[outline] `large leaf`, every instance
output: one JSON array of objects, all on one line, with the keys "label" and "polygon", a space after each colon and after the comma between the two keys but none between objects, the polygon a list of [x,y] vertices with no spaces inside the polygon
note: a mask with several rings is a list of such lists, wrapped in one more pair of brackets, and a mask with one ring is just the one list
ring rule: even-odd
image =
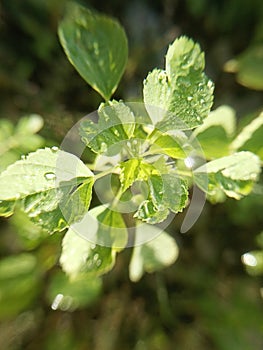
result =
[{"label": "large leaf", "polygon": [[51,233],[63,230],[71,224],[80,220],[85,215],[89,208],[92,195],[92,189],[94,181],[93,177],[88,178],[77,178],[70,181],[60,183],[59,188],[50,189],[46,191],[42,191],[26,197],[21,201],[22,209],[29,217],[31,221],[40,226]]},{"label": "large leaf", "polygon": [[93,173],[83,164],[81,160],[72,154],[50,148],[45,148],[29,154],[29,155],[9,166],[0,176],[0,200],[16,200],[38,192],[49,190],[59,186],[58,180],[61,181],[69,181],[79,176],[86,177],[93,176]]},{"label": "large leaf", "polygon": [[116,250],[114,250],[109,247],[104,247],[91,242],[79,236],[76,232],[71,229],[69,229],[63,239],[62,247],[62,251],[60,259],[60,263],[64,271],[73,279],[80,275],[84,274],[88,274],[92,276],[98,276],[103,274],[107,272],[112,269],[115,263]]},{"label": "large leaf", "polygon": [[133,113],[129,107],[122,102],[112,101],[105,104],[101,104],[98,111],[99,117],[98,124],[94,123],[90,120],[83,121],[80,128],[80,134],[83,142],[95,152],[101,154],[107,151],[111,154],[118,154],[123,146],[123,141],[129,139],[133,134],[135,122]]},{"label": "large leaf", "polygon": [[[152,240],[142,245],[136,246],[136,238],[135,241],[135,245],[129,267],[129,274],[131,281],[135,282],[139,281],[145,271],[146,272],[151,273],[173,264],[176,260],[178,256],[178,248],[175,240],[164,231]],[[136,229],[136,236],[144,235],[146,231],[152,232],[153,237],[155,237],[157,228],[153,226],[149,225],[139,225]]]},{"label": "large leaf", "polygon": [[221,106],[214,111],[210,113],[208,117],[203,121],[205,122],[193,131],[193,137],[197,137],[197,139],[200,144],[202,150],[207,159],[212,159],[217,158],[228,155],[230,152],[230,143],[232,140],[234,133],[236,129],[236,122],[235,113],[233,109],[227,106]]},{"label": "large leaf", "polygon": [[260,171],[261,171],[259,158],[251,152],[239,152],[229,156],[220,158],[212,161],[198,168],[194,172],[194,178],[196,183],[201,189],[207,193],[210,200],[215,202],[224,199],[224,195],[237,199],[239,199],[251,192],[255,182],[258,178]]},{"label": "large leaf", "polygon": [[234,150],[242,151],[244,150],[252,152],[258,155],[261,159],[263,162],[263,113],[262,113],[248,125],[244,127],[244,128],[232,143],[230,147]]},{"label": "large leaf", "polygon": [[213,84],[206,76],[203,72],[204,66],[204,56],[201,52],[200,47],[191,40],[185,37],[180,37],[169,47],[166,58],[166,70],[155,70],[150,73],[144,82],[144,102],[153,122],[159,130],[166,131],[176,129],[191,129],[201,124],[203,119],[207,117],[213,102]]},{"label": "large leaf", "polygon": [[68,279],[66,275],[60,272],[52,276],[52,279],[47,292],[47,298],[50,303],[53,310],[72,311],[76,309],[85,307],[96,301],[96,300],[101,292],[102,286],[102,281],[98,278],[89,278],[85,275],[79,276],[73,280]]},{"label": "large leaf", "polygon": [[32,221],[40,225],[51,232],[64,229],[69,224],[80,219],[88,209],[91,197],[91,190],[93,183],[93,173],[75,156],[69,153],[52,149],[46,148],[30,154],[26,157],[10,166],[0,176],[0,200],[4,210],[1,210],[4,216],[10,215],[13,209],[12,202],[19,199],[22,201],[22,209],[28,214]]},{"label": "large leaf", "polygon": [[69,60],[83,78],[98,92],[108,101],[117,87],[126,65],[128,53],[128,47],[125,33],[123,29],[117,21],[103,15],[91,11],[75,3],[69,3],[65,17],[60,24],[58,32],[60,41]]}]

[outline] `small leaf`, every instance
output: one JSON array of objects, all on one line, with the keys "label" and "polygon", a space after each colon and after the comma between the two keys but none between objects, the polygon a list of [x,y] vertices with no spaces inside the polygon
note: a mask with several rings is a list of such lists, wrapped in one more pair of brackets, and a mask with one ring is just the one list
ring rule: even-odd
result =
[{"label": "small leaf", "polygon": [[110,247],[116,251],[120,251],[126,246],[128,238],[128,234],[126,226],[121,214],[117,211],[112,210],[109,206],[104,205],[100,205],[90,210],[83,218],[79,223],[75,223],[73,227],[75,231],[80,233],[83,237],[89,241],[100,245],[104,247]]},{"label": "small leaf", "polygon": [[115,261],[116,251],[108,247],[104,247],[93,243],[81,237],[75,232],[70,228],[65,235],[63,239],[62,246],[62,251],[60,259],[60,263],[64,271],[69,276],[73,279],[77,278],[77,276],[84,274],[88,274],[92,276],[99,276],[109,271],[114,267]]},{"label": "small leaf", "polygon": [[243,129],[233,142],[232,141],[231,148],[235,151],[242,151],[244,150],[252,152],[259,156],[263,162],[263,142],[262,144],[263,136],[263,113],[261,113],[258,117],[254,119],[251,123],[243,128]]},{"label": "small leaf", "polygon": [[154,142],[154,144],[150,147],[149,152],[153,153],[161,154],[165,154],[173,158],[178,159],[183,159],[186,157],[186,153],[185,153],[181,144],[177,141],[175,137],[168,135],[161,135],[161,136],[157,138]]},{"label": "small leaf", "polygon": [[137,180],[140,172],[140,168],[141,162],[138,158],[132,158],[120,164],[120,180],[123,193],[124,192]]},{"label": "small leaf", "polygon": [[149,190],[149,196],[147,200],[143,201],[134,216],[135,217],[148,223],[154,224],[165,220],[169,213],[169,209],[175,213],[182,211],[185,206],[186,206],[188,198],[188,194],[187,185],[185,181],[178,177],[178,175],[169,173],[171,174],[151,175],[148,180]]},{"label": "small leaf", "polygon": [[201,148],[205,155],[207,159],[212,159],[217,158],[228,155],[230,152],[230,143],[232,140],[233,135],[236,129],[236,122],[235,113],[233,109],[227,106],[221,106],[214,111],[210,113],[208,117],[204,121],[204,123],[194,130],[192,137],[196,137],[201,146]]},{"label": "small leaf", "polygon": [[[140,246],[136,246],[136,238],[135,241],[135,245],[129,267],[129,274],[131,281],[136,282],[140,280],[144,272],[152,273],[168,266],[174,263],[178,256],[178,248],[175,240],[164,231],[152,240]],[[136,236],[144,235],[146,231],[152,232],[153,238],[156,234],[157,227],[156,229],[154,226],[148,225],[142,225],[142,229],[140,225],[136,228]]]},{"label": "small leaf", "polygon": [[261,171],[259,158],[251,152],[239,152],[229,156],[220,158],[212,161],[198,168],[194,172],[194,180],[199,187],[208,194],[210,200],[215,202],[217,197],[222,199],[223,194],[236,199],[240,199],[243,195],[248,195],[251,191],[255,182],[258,178],[260,171]]},{"label": "small leaf", "polygon": [[18,160],[22,154],[27,152],[32,151],[44,145],[44,139],[39,135],[34,134],[42,128],[43,124],[43,119],[38,115],[31,115],[20,118],[15,128],[12,123],[6,120],[1,120],[0,123],[0,172],[8,166]]},{"label": "small leaf", "polygon": [[248,48],[240,55],[236,59],[228,61],[225,65],[225,71],[237,73],[237,81],[242,85],[247,87],[251,89],[259,90],[263,90],[263,67],[262,63],[263,55],[263,47],[262,43],[251,46]]},{"label": "small leaf", "polygon": [[4,217],[8,217],[12,215],[14,211],[15,205],[15,201],[0,201],[0,216]]},{"label": "small leaf", "polygon": [[102,286],[102,281],[98,278],[90,278],[85,275],[80,276],[73,280],[69,280],[67,276],[61,272],[52,276],[52,279],[47,292],[47,298],[50,303],[53,310],[72,311],[83,308],[95,302],[101,292]]},{"label": "small leaf", "polygon": [[123,73],[127,62],[128,50],[127,38],[123,29],[117,21],[103,15],[91,11],[75,3],[70,3],[68,6],[66,16],[60,23],[58,32],[61,44],[69,60],[83,78],[106,100],[109,100],[116,89]]},{"label": "small leaf", "polygon": [[127,106],[122,102],[113,101],[106,104],[101,104],[98,111],[99,117],[98,123],[96,124],[89,120],[82,122],[80,129],[80,134],[83,142],[95,152],[100,154],[108,152],[111,154],[118,154],[123,146],[123,142],[129,139],[133,134],[135,124],[134,123],[134,117],[133,113],[128,106]]}]

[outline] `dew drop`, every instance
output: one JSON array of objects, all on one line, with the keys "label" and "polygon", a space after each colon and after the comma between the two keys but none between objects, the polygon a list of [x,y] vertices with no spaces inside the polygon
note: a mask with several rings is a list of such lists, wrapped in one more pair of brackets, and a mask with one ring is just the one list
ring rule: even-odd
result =
[{"label": "dew drop", "polygon": [[93,251],[96,247],[96,244],[92,243],[94,244],[90,244],[92,245],[90,246]]},{"label": "dew drop", "polygon": [[99,255],[100,254],[96,253],[93,258],[95,262],[96,261],[97,261],[99,257]]},{"label": "dew drop", "polygon": [[190,96],[186,98],[188,99],[186,100],[190,101],[194,98],[191,96]]},{"label": "dew drop", "polygon": [[21,159],[24,160],[26,159],[26,156],[25,155],[21,155]]},{"label": "dew drop", "polygon": [[99,259],[98,261],[97,259],[96,265],[99,267],[101,265],[102,261]]},{"label": "dew drop", "polygon": [[107,148],[107,144],[104,142],[102,142],[101,145],[101,150],[102,152],[106,152]]},{"label": "dew drop", "polygon": [[53,146],[51,149],[53,152],[57,152],[59,148],[57,146]]},{"label": "dew drop", "polygon": [[52,172],[48,172],[44,174],[45,178],[48,180],[52,180],[56,178],[56,175]]}]

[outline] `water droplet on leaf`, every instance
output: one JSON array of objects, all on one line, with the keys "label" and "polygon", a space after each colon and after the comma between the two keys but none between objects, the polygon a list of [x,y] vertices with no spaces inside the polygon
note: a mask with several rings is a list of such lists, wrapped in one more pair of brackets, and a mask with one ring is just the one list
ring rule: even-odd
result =
[{"label": "water droplet on leaf", "polygon": [[51,149],[53,152],[57,152],[59,148],[57,146],[53,146]]},{"label": "water droplet on leaf", "polygon": [[56,175],[52,172],[46,172],[48,173],[44,173],[46,174],[44,175],[47,180],[52,180],[56,178]]}]

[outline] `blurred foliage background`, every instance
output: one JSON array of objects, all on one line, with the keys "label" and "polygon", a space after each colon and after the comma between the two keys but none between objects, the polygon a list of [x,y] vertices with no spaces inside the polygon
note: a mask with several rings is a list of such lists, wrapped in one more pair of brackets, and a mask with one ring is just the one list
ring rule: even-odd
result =
[{"label": "blurred foliage background", "polygon": [[[181,256],[173,266],[158,273],[147,275],[136,285],[128,280],[128,260],[131,252],[127,250],[119,256],[116,267],[103,278],[103,286],[95,284],[86,289],[84,281],[80,281],[74,292],[78,297],[79,308],[70,310],[64,304],[64,310],[54,311],[50,306],[59,290],[70,292],[71,287],[64,278],[58,263],[62,235],[50,236],[40,230],[19,212],[9,219],[0,219],[0,343],[2,349],[62,349],[81,349],[110,350],[120,349],[151,350],[160,349],[199,350],[259,350],[263,348],[263,311],[261,294],[263,262],[257,271],[243,268],[241,255],[255,249],[261,255],[263,222],[262,209],[262,188],[260,183],[252,195],[238,202],[229,200],[224,204],[206,206],[197,224],[186,234],[178,233],[182,217],[178,215],[168,230],[177,240]],[[216,83],[214,107],[227,103],[236,110],[241,126],[257,114],[263,105],[263,2],[259,0],[184,0],[86,1],[81,3],[118,18],[127,32],[130,52],[128,66],[115,97],[133,101],[141,97],[143,80],[151,68],[163,65],[162,60],[168,44],[178,35],[184,34],[199,42],[206,53],[207,73]],[[96,109],[101,101],[100,96],[85,83],[68,62],[58,42],[57,25],[63,13],[65,0],[1,0],[0,6],[0,170],[25,153],[45,145],[59,145],[69,128],[84,115]]]}]

